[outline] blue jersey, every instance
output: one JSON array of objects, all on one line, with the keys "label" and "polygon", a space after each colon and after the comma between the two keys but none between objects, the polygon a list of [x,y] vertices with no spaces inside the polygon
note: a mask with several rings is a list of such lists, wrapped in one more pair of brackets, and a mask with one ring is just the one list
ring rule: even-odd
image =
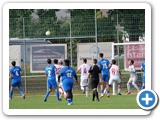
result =
[{"label": "blue jersey", "polygon": [[56,69],[56,67],[52,65],[48,65],[47,67],[46,65],[45,72],[47,75],[47,80],[55,80],[56,79],[55,75]]},{"label": "blue jersey", "polygon": [[71,67],[66,66],[65,68],[64,66],[64,68],[60,70],[59,75],[60,76],[62,76],[62,82],[67,79],[68,80],[75,80],[73,78],[76,74],[75,69]]},{"label": "blue jersey", "polygon": [[145,76],[145,61],[143,61],[142,60],[141,67],[143,70],[143,76]]},{"label": "blue jersey", "polygon": [[109,65],[110,63],[108,59],[105,59],[103,58],[99,60],[98,63],[99,68],[100,67],[102,75],[109,75]]},{"label": "blue jersey", "polygon": [[10,73],[12,76],[12,80],[19,81],[21,80],[21,74],[22,70],[19,66],[15,66],[10,69]]}]

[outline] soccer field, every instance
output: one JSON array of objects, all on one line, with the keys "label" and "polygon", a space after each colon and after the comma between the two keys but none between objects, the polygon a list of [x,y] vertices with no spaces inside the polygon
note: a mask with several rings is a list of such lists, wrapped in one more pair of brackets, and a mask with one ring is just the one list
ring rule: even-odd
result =
[{"label": "soccer field", "polygon": [[110,99],[105,96],[102,98],[101,98],[99,102],[95,101],[92,101],[92,97],[91,93],[86,99],[85,95],[81,94],[77,95],[75,94],[74,96],[73,105],[69,106],[68,107],[67,102],[63,97],[62,101],[58,102],[56,99],[56,96],[52,95],[49,96],[47,102],[43,102],[44,96],[26,96],[26,99],[24,100],[23,101],[22,97],[13,97],[13,99],[9,101],[9,109],[140,109],[136,101],[136,94],[126,95],[120,95],[122,96],[116,95],[111,95]]}]

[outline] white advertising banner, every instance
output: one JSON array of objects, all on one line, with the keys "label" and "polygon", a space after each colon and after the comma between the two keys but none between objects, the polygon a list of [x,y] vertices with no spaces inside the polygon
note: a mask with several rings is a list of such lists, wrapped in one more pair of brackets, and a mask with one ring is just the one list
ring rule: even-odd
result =
[{"label": "white advertising banner", "polygon": [[100,42],[99,41],[98,46],[97,48],[96,43],[78,43],[77,46],[77,64],[79,67],[82,63],[84,58],[88,59],[87,60],[87,63],[90,65],[92,65],[92,60],[96,58],[97,59],[99,53],[103,53],[104,54],[104,58],[106,58],[110,60],[111,62],[112,56],[112,46],[113,42]]},{"label": "white advertising banner", "polygon": [[21,49],[20,45],[12,45],[14,46],[9,46],[9,70],[12,66],[11,63],[12,61],[16,61],[16,65],[19,66],[21,66]]}]

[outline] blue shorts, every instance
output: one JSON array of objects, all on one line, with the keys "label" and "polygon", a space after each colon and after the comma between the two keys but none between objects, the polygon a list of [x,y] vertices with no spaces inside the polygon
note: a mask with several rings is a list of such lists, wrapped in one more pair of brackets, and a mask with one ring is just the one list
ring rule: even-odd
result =
[{"label": "blue shorts", "polygon": [[106,82],[109,82],[109,75],[102,75],[102,80]]},{"label": "blue shorts", "polygon": [[11,87],[16,87],[17,85],[18,88],[22,87],[22,84],[20,80],[16,81],[17,80],[12,80],[11,85]]},{"label": "blue shorts", "polygon": [[72,90],[73,89],[74,81],[75,80],[65,79],[62,81],[62,83],[64,91]]},{"label": "blue shorts", "polygon": [[145,84],[145,76],[143,76],[142,79],[142,84]]},{"label": "blue shorts", "polygon": [[56,80],[47,80],[47,84],[49,89],[56,88],[58,87]]}]

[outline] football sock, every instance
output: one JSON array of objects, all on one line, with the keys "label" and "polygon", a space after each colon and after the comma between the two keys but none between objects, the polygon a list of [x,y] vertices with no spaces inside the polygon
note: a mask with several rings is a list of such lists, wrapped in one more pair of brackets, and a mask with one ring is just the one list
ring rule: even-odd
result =
[{"label": "football sock", "polygon": [[133,86],[138,90],[140,89],[138,87],[134,82]]},{"label": "football sock", "polygon": [[57,100],[61,99],[59,97],[59,90],[57,90],[56,93]]},{"label": "football sock", "polygon": [[94,101],[95,97],[95,92],[93,90],[93,96],[92,101]]},{"label": "football sock", "polygon": [[99,99],[97,90],[94,90],[94,93],[97,99],[98,101]]},{"label": "football sock", "polygon": [[109,94],[111,92],[108,90],[106,90],[106,93]]},{"label": "football sock", "polygon": [[89,89],[88,87],[85,88],[86,92],[86,97],[88,97],[88,93]]},{"label": "football sock", "polygon": [[43,99],[46,100],[47,100],[48,97],[50,93],[50,92],[49,90],[46,94],[45,98]]},{"label": "football sock", "polygon": [[101,90],[101,94],[104,94],[104,90]]},{"label": "football sock", "polygon": [[141,89],[145,89],[145,85],[144,87],[143,85]]},{"label": "football sock", "polygon": [[127,85],[128,92],[130,92],[130,84],[128,82]]},{"label": "football sock", "polygon": [[10,97],[9,95],[10,99],[12,99],[13,91],[14,90],[10,90]]},{"label": "football sock", "polygon": [[120,93],[121,89],[119,87],[118,89],[118,93]]},{"label": "football sock", "polygon": [[67,99],[68,103],[71,103],[73,101],[71,100],[73,99],[69,98]]},{"label": "football sock", "polygon": [[106,89],[104,89],[103,94],[107,93],[106,92]]},{"label": "football sock", "polygon": [[23,89],[19,89],[20,94],[23,95],[24,94],[22,90]]}]

